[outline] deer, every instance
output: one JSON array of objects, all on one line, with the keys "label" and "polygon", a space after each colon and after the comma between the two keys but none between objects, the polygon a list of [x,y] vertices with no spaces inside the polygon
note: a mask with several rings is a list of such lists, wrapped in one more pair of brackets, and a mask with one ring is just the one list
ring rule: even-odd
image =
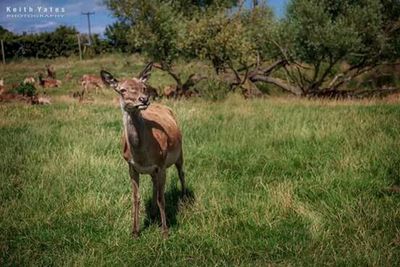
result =
[{"label": "deer", "polygon": [[39,84],[44,88],[49,88],[60,87],[61,85],[62,84],[60,80],[50,79],[43,78],[43,74],[41,73],[40,72],[38,76]]},{"label": "deer", "polygon": [[5,91],[4,84],[4,80],[2,79],[0,79],[0,95],[4,93]]},{"label": "deer", "polygon": [[132,234],[133,238],[138,238],[139,234],[139,209],[140,205],[139,188],[139,178],[140,174],[147,174],[151,176],[153,187],[153,196],[150,214],[155,217],[157,210],[156,204],[159,210],[161,220],[162,236],[168,238],[168,228],[166,220],[164,191],[166,182],[166,169],[175,164],[181,184],[181,192],[182,196],[186,196],[186,191],[185,176],[183,166],[182,135],[174,114],[171,109],[163,105],[157,104],[150,104],[150,99],[147,91],[147,87],[146,83],[149,78],[153,63],[149,63],[140,74],[137,78],[133,78],[119,81],[108,72],[103,70],[100,73],[102,79],[107,86],[112,88],[119,96],[123,120],[123,132],[122,136],[123,156],[128,165],[132,189]]},{"label": "deer", "polygon": [[84,74],[80,80],[81,84],[81,85],[83,88],[83,90],[88,91],[88,89],[94,87],[96,91],[96,95],[98,89],[102,89],[104,88],[104,84],[101,78],[97,76],[85,74],[85,76]]},{"label": "deer", "polygon": [[29,76],[25,78],[23,82],[24,85],[28,84],[35,85],[35,81],[36,82],[33,76]]},{"label": "deer", "polygon": [[56,80],[56,72],[53,66],[49,65],[51,64],[46,64],[45,67],[46,67],[47,77],[52,80]]}]

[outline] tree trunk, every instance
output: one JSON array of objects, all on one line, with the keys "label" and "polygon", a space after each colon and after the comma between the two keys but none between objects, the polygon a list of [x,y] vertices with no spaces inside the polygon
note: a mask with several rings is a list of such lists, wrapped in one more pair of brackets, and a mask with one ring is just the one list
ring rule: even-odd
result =
[{"label": "tree trunk", "polygon": [[268,76],[260,75],[256,75],[249,78],[253,82],[264,82],[268,83],[273,84],[288,92],[292,93],[298,96],[300,96],[304,95],[304,94],[303,90],[298,87],[291,85],[287,83],[283,80],[281,79]]}]

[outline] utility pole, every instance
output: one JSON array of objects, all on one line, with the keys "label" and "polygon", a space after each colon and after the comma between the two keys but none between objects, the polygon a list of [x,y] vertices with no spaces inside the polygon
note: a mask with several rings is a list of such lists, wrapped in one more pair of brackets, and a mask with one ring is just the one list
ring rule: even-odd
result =
[{"label": "utility pole", "polygon": [[1,45],[2,57],[3,64],[7,63],[5,61],[4,43],[2,39],[1,41]]},{"label": "utility pole", "polygon": [[89,41],[88,45],[90,46],[92,44],[91,35],[91,29],[90,16],[95,14],[95,12],[82,12],[82,15],[86,15],[87,17],[88,23],[88,27]]}]

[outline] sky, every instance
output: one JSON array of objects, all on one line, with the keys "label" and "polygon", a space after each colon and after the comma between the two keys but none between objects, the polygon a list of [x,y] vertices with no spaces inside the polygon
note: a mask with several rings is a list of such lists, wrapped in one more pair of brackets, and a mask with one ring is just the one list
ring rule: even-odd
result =
[{"label": "sky", "polygon": [[[88,27],[87,16],[82,15],[82,12],[94,12],[95,14],[90,17],[92,33],[96,33],[103,34],[106,26],[111,24],[116,20],[103,4],[101,0],[14,0],[0,0],[0,26],[1,26],[15,33],[20,33],[24,32],[31,33],[35,33],[53,30],[60,25],[74,26],[80,32],[84,33],[88,31]],[[283,16],[287,0],[267,0],[268,5],[272,7],[275,12],[278,16]],[[251,1],[246,0],[248,6]]]}]

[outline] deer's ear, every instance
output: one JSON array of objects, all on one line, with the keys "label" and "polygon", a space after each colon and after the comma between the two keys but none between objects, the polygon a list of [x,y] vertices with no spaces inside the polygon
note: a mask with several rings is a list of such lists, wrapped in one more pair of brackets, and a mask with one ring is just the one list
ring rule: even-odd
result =
[{"label": "deer's ear", "polygon": [[116,89],[118,85],[118,80],[115,79],[109,72],[102,70],[101,70],[100,74],[103,82],[108,86],[109,86],[114,89]]},{"label": "deer's ear", "polygon": [[153,65],[153,62],[151,62],[146,65],[146,66],[139,75],[139,80],[144,83],[147,82],[147,81],[150,77]]}]

